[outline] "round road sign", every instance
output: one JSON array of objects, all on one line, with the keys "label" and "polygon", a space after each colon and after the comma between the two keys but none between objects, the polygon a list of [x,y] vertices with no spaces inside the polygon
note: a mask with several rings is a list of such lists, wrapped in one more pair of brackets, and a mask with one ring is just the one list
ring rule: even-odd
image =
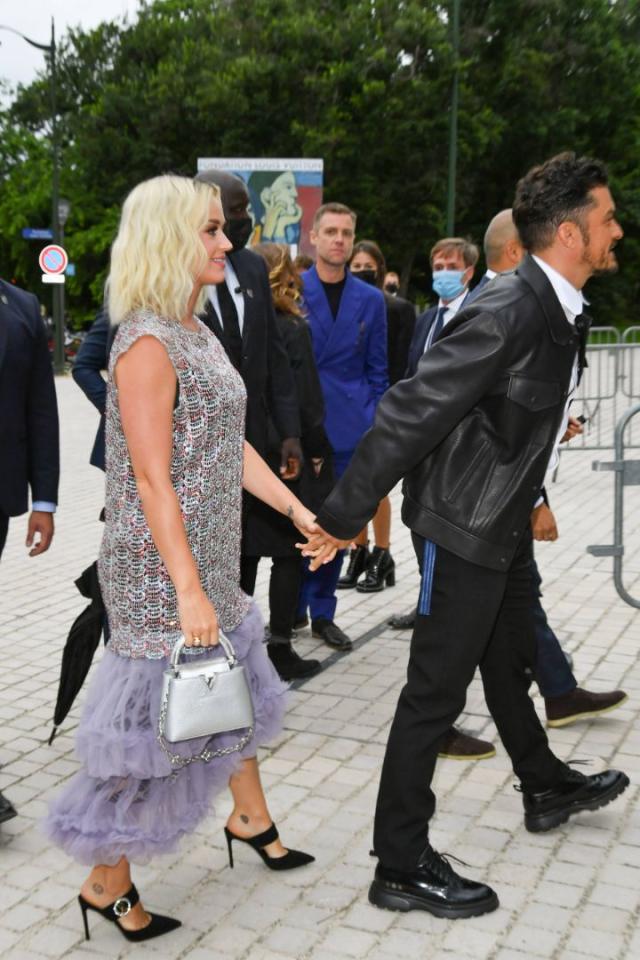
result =
[{"label": "round road sign", "polygon": [[68,264],[68,257],[66,251],[61,246],[54,244],[50,244],[43,248],[39,257],[39,263],[43,273],[56,275],[63,274]]}]

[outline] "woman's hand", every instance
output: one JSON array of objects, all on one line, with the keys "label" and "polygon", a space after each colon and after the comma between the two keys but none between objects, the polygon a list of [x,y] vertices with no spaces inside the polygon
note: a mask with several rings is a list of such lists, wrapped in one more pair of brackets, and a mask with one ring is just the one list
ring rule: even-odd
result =
[{"label": "woman's hand", "polygon": [[315,524],[315,515],[300,503],[296,508],[290,507],[287,514],[289,518],[301,534],[308,539],[312,532],[316,529]]},{"label": "woman's hand", "polygon": [[216,612],[214,607],[200,586],[199,588],[192,590],[186,590],[178,594],[178,609],[181,629],[184,637],[186,646],[207,647],[219,644],[219,630]]},{"label": "woman's hand", "polygon": [[296,547],[301,550],[302,556],[310,558],[309,569],[313,572],[323,565],[331,561],[335,556],[338,550],[352,546],[352,540],[340,540],[330,535],[314,522],[309,530],[301,530],[307,537],[307,544],[296,543]]}]

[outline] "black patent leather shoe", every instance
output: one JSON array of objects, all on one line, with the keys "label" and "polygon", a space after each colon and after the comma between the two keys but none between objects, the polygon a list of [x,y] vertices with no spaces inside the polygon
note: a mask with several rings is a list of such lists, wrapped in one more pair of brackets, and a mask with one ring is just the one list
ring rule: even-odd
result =
[{"label": "black patent leather shoe", "polygon": [[7,821],[17,816],[17,812],[8,799],[0,792],[0,823]]},{"label": "black patent leather shoe", "polygon": [[542,832],[555,828],[568,820],[570,816],[588,810],[595,810],[608,804],[621,794],[630,783],[628,776],[621,771],[611,770],[588,776],[574,770],[569,770],[560,784],[553,788],[542,792],[532,793],[523,791],[523,801],[525,812],[525,828],[531,832]]},{"label": "black patent leather shoe", "polygon": [[352,648],[352,643],[350,639],[337,625],[334,621],[324,618],[320,618],[312,620],[312,637],[321,639],[328,645],[340,651],[350,651]]},{"label": "black patent leather shoe", "polygon": [[357,591],[362,593],[379,592],[383,590],[385,586],[395,586],[395,563],[388,549],[375,546],[370,556],[364,574],[356,586]]},{"label": "black patent leather shoe", "polygon": [[436,916],[451,919],[478,916],[496,909],[499,905],[497,894],[487,885],[464,878],[455,872],[448,860],[428,845],[416,868],[409,872],[401,872],[378,864],[369,892],[369,901],[378,907],[405,912],[415,909],[424,910]]},{"label": "black patent leather shoe", "polygon": [[364,545],[357,545],[349,552],[349,562],[346,573],[339,578],[337,585],[337,589],[350,589],[355,588],[359,578],[366,570],[370,555],[368,548]]}]

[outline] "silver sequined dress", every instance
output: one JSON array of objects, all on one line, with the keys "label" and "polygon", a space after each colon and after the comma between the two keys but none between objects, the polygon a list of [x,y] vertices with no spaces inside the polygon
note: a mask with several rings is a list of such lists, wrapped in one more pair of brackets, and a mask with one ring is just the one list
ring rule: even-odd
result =
[{"label": "silver sequined dress", "polygon": [[148,312],[138,312],[125,319],[117,332],[110,355],[106,421],[106,525],[98,563],[100,582],[111,631],[110,648],[121,656],[159,658],[167,655],[179,635],[176,593],[165,566],[155,546],[142,507],[120,418],[114,372],[118,358],[142,336],[150,335],[158,339],[166,349],[178,378],[178,402],[174,411],[171,474],[189,541],[204,589],[215,608],[221,628],[226,633],[237,627],[247,612],[250,600],[239,587],[242,496],[241,492],[246,391],[242,381],[216,337],[200,321],[197,332]]},{"label": "silver sequined dress", "polygon": [[[239,589],[239,571],[245,394],[244,386],[215,336],[202,326],[195,332],[149,313],[136,313],[122,323],[114,341],[110,361],[106,434],[107,486],[105,531],[99,559],[99,574],[111,628],[111,640],[94,674],[78,729],[76,745],[81,767],[52,802],[44,825],[49,837],[82,864],[116,864],[123,855],[133,862],[146,862],[156,855],[172,852],[183,835],[194,830],[211,811],[213,796],[225,787],[243,759],[255,756],[258,744],[269,743],[282,729],[286,690],[265,652],[263,622],[256,604]],[[254,735],[240,753],[227,750],[238,743],[238,730],[174,744],[172,750],[186,757],[198,755],[205,747],[221,754],[207,763],[196,762],[175,771],[156,740],[162,683],[172,644],[179,635],[175,592],[144,517],[119,416],[117,391],[112,377],[116,361],[139,337],[150,335],[162,342],[176,371],[179,390],[173,418],[171,477],[202,583],[217,612],[218,618],[247,674],[254,708]],[[201,657],[219,656],[219,648],[198,651]]]}]

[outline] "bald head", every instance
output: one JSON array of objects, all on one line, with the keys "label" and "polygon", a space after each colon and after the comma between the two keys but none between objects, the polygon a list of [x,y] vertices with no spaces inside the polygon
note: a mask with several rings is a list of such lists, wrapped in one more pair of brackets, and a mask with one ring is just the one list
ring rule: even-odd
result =
[{"label": "bald head", "polygon": [[512,211],[509,207],[495,215],[488,225],[484,238],[484,250],[487,267],[497,273],[503,272],[514,269],[522,259],[524,252],[517,230],[513,221]]},{"label": "bald head", "polygon": [[213,169],[207,169],[200,172],[193,178],[197,181],[218,186],[220,190],[224,216],[227,220],[246,216],[249,199],[248,191],[244,179],[228,171]]}]

